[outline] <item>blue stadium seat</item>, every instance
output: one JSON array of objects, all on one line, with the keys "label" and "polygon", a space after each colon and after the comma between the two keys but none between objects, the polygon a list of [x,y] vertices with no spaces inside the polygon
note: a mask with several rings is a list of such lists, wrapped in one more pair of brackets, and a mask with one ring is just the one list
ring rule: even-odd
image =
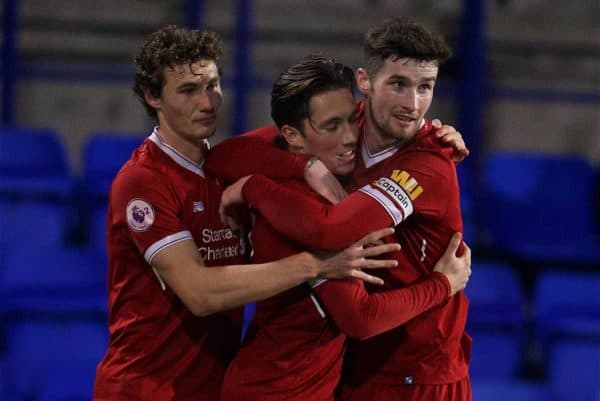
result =
[{"label": "blue stadium seat", "polygon": [[550,347],[547,366],[549,384],[556,401],[597,401],[597,397],[600,391],[600,338],[590,339],[567,338],[556,338]]},{"label": "blue stadium seat", "polygon": [[549,383],[557,401],[575,400],[594,401],[600,391],[600,273],[567,272],[549,269],[540,274],[537,281],[534,296],[534,304],[536,320],[536,336],[545,353],[547,361],[546,365]]},{"label": "blue stadium seat", "polygon": [[7,128],[0,128],[0,196],[49,196],[66,198],[71,195],[73,188],[73,181],[71,176],[63,143],[57,133],[51,130]]},{"label": "blue stadium seat", "polygon": [[88,197],[105,199],[109,191],[112,180],[121,167],[131,156],[133,151],[143,142],[144,138],[138,135],[134,136],[130,135],[108,132],[96,132],[90,134],[89,138],[84,148],[83,161],[83,179],[84,191]]},{"label": "blue stadium seat", "polygon": [[85,249],[59,247],[42,247],[24,248],[20,247],[7,251],[4,268],[0,273],[0,284],[1,304],[3,316],[12,315],[43,315],[47,313],[87,313],[104,316],[106,312],[106,267],[98,265],[95,255]]},{"label": "blue stadium seat", "polygon": [[481,380],[473,379],[472,383],[473,401],[549,401],[553,400],[550,392],[546,386],[541,383],[512,380]]},{"label": "blue stadium seat", "polygon": [[256,309],[256,303],[249,303],[244,306],[243,315],[243,320],[242,333],[241,338],[243,339],[245,336],[249,326],[253,320]]},{"label": "blue stadium seat", "polygon": [[107,265],[106,231],[107,217],[107,205],[98,205],[98,207],[89,210],[89,215],[86,219],[87,223],[86,230],[88,233],[90,249],[97,254],[100,262],[105,266]]},{"label": "blue stadium seat", "polygon": [[468,333],[472,336],[473,340],[469,372],[472,379],[501,379],[510,380],[518,377],[525,337],[523,333],[516,332],[496,331],[477,328],[475,329],[469,329]]},{"label": "blue stadium seat", "polygon": [[68,230],[68,211],[64,205],[44,202],[6,202],[0,201],[0,218],[3,228],[0,232],[0,248],[29,247],[40,247],[61,246],[65,243]]},{"label": "blue stadium seat", "polygon": [[470,304],[467,325],[467,331],[473,338],[470,368],[471,376],[475,379],[512,379],[517,375],[521,362],[521,357],[526,338],[525,323],[525,299],[518,276],[511,266],[500,262],[480,261],[474,260],[472,265],[473,273],[466,291]]},{"label": "blue stadium seat", "polygon": [[17,399],[28,400],[38,400],[46,391],[50,395],[58,393],[58,385],[69,385],[64,381],[57,383],[53,390],[49,383],[64,366],[76,367],[80,372],[72,377],[71,386],[75,388],[87,387],[87,400],[91,399],[92,389],[89,385],[93,380],[96,365],[101,359],[105,352],[108,341],[108,332],[104,321],[65,318],[61,319],[46,318],[44,319],[28,319],[13,321],[8,325],[6,340],[7,347],[6,356],[7,362],[11,367],[8,373],[9,393]]},{"label": "blue stadium seat", "polygon": [[457,175],[460,187],[460,200],[461,212],[463,223],[463,236],[465,241],[469,244],[475,244],[476,234],[476,213],[472,185],[472,175],[469,166],[464,163],[460,163],[457,167]]},{"label": "blue stadium seat", "polygon": [[506,263],[497,261],[486,261],[474,259],[472,263],[472,269],[473,273],[465,290],[470,302],[468,320],[469,324],[480,326],[484,325],[497,327],[501,326],[518,327],[524,323],[526,303],[524,292],[519,278],[514,268]]},{"label": "blue stadium seat", "polygon": [[507,152],[498,152],[491,155],[484,164],[479,219],[485,229],[482,236],[487,239],[489,247],[496,247],[513,256],[535,262],[564,262],[600,265],[600,240],[598,231],[594,224],[593,206],[595,173],[592,166],[577,156],[559,156],[543,154]]},{"label": "blue stadium seat", "polygon": [[556,333],[591,336],[600,335],[600,273],[574,272],[549,268],[539,274],[534,291],[534,306],[536,318],[541,335],[552,335]]},{"label": "blue stadium seat", "polygon": [[38,397],[39,401],[88,401],[92,399],[96,368],[99,360],[96,356],[92,358],[75,358],[60,362],[60,369],[52,369],[45,377],[44,383],[41,387],[40,393]]}]

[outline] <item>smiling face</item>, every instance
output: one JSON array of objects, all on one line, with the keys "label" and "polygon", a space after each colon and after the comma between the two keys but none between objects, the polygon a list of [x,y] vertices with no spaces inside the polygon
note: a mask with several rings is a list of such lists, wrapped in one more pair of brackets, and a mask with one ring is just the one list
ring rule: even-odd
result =
[{"label": "smiling face", "polygon": [[215,133],[218,113],[222,100],[222,94],[217,66],[213,60],[203,60],[191,65],[186,64],[164,69],[164,84],[159,98],[153,97],[148,92],[145,96],[147,103],[154,107],[157,113],[160,133],[168,143],[187,155],[194,154],[197,149],[202,147],[205,139],[210,137]]},{"label": "smiling face", "polygon": [[[329,90],[316,95],[309,100],[308,107],[309,117],[302,120],[300,131],[288,126],[282,131],[294,149],[303,153],[319,158],[333,174],[340,176],[349,175],[355,168],[355,153],[358,135],[358,126],[355,100],[351,91],[346,88]],[[295,130],[295,134],[290,138],[289,134],[290,130]]]},{"label": "smiling face", "polygon": [[388,57],[379,71],[375,75],[370,77],[365,69],[358,69],[356,75],[359,88],[366,98],[367,104],[367,131],[378,139],[381,144],[389,145],[398,141],[402,142],[411,140],[419,129],[433,99],[433,91],[438,72],[438,63],[434,61],[419,61],[414,59],[404,58]]}]

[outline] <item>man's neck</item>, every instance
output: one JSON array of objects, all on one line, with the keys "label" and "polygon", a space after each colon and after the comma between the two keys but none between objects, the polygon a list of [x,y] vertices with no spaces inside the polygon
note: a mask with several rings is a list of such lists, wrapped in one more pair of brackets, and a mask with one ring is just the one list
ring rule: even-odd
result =
[{"label": "man's neck", "polygon": [[196,164],[201,165],[204,161],[205,153],[208,150],[203,139],[200,143],[196,143],[188,141],[174,133],[170,128],[159,125],[157,132],[163,142],[164,142],[176,150],[184,156]]}]

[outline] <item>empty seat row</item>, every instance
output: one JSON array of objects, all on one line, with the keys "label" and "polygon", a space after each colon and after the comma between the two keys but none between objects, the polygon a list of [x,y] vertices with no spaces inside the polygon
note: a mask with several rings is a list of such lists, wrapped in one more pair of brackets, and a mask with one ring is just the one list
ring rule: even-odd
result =
[{"label": "empty seat row", "polygon": [[[530,308],[525,297],[516,271],[511,266],[497,262],[490,263],[474,261],[473,266],[474,273],[466,290],[470,303],[468,322],[468,331],[474,338],[470,370],[473,381],[485,382],[503,380],[511,383],[520,376],[529,341],[533,340],[541,352],[543,374],[546,379],[547,389],[556,401],[577,399],[595,401],[600,389],[600,273],[591,273],[549,268],[540,273],[536,281]],[[539,389],[535,386],[525,388],[537,397]],[[483,393],[490,390],[483,387],[478,390]]]},{"label": "empty seat row", "polygon": [[477,223],[488,246],[501,250],[507,255],[527,261],[547,263],[552,262],[575,263],[600,266],[600,197],[600,172],[579,156],[504,151],[493,153],[485,161],[482,171],[482,181],[478,193]]},{"label": "empty seat row", "polygon": [[29,198],[38,196],[66,198],[77,195],[77,191],[83,191],[83,196],[106,196],[112,180],[120,167],[131,155],[134,149],[142,143],[143,137],[139,135],[132,136],[120,133],[100,132],[91,133],[83,151],[83,170],[81,179],[76,179],[69,167],[65,148],[59,135],[52,130],[0,128],[0,196],[5,197]]}]

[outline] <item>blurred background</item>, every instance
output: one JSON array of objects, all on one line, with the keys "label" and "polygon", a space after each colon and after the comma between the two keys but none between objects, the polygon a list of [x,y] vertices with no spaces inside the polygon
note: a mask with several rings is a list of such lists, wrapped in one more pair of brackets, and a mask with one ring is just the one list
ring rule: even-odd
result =
[{"label": "blurred background", "polygon": [[363,33],[371,26],[392,15],[406,15],[447,37],[456,55],[442,66],[430,115],[454,126],[463,134],[472,155],[459,165],[465,236],[473,251],[473,275],[466,292],[472,302],[467,330],[474,338],[471,372],[475,401],[498,400],[600,401],[600,2],[587,0],[333,0],[325,1],[253,0],[52,0],[3,0],[2,7],[0,173],[0,400],[90,400],[95,366],[104,353],[107,339],[105,228],[106,195],[113,175],[154,126],[132,93],[134,53],[148,34],[166,23],[217,30],[225,41],[224,101],[215,142],[270,122],[269,95],[271,85],[281,71],[310,52],[321,52],[355,68],[361,65]]}]

